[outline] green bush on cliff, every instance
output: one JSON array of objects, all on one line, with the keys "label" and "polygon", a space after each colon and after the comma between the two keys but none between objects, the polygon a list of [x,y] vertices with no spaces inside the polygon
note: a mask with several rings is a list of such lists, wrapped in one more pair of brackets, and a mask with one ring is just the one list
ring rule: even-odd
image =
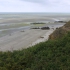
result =
[{"label": "green bush on cliff", "polygon": [[10,51],[6,52],[0,52],[0,70],[70,70],[70,32],[62,38],[57,40],[49,40],[45,42],[40,43],[32,47],[25,49],[17,51],[9,52]]}]

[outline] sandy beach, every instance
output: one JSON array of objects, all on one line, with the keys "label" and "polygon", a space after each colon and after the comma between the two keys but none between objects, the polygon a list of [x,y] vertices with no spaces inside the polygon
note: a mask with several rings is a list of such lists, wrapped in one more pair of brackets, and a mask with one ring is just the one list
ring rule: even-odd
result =
[{"label": "sandy beach", "polygon": [[[66,23],[54,23],[55,21],[60,20],[64,20],[67,18],[59,17],[55,18],[57,17],[48,17],[44,15],[45,16],[32,16],[26,17],[28,16],[24,17],[22,16],[24,15],[20,16],[18,19],[18,17],[14,18],[12,15],[12,18],[6,18],[0,19],[0,51],[8,51],[19,50],[30,47],[38,43],[43,42],[48,40],[49,35],[58,27],[62,26],[62,25]],[[48,30],[34,29],[30,29],[32,26],[36,27],[47,26],[51,28]],[[47,24],[41,25],[34,25],[28,24],[26,23],[31,23],[32,22],[44,22]],[[52,29],[53,27],[54,29],[54,30]],[[69,18],[70,18],[70,17],[66,17]],[[49,21],[51,22],[48,22]]]},{"label": "sandy beach", "polygon": [[[20,32],[13,33],[10,35],[5,36],[0,38],[0,51],[9,51],[7,50],[11,51],[15,50],[19,50],[23,48],[27,48],[28,47],[36,44],[43,41],[47,40],[50,33],[51,34],[54,30],[53,29],[47,30],[35,29],[37,30],[31,29],[29,30],[27,30],[23,32],[20,31]],[[45,38],[40,38],[43,36]]]},{"label": "sandy beach", "polygon": [[[54,24],[50,25],[51,24],[47,25],[51,28],[48,30],[34,29],[23,30],[14,32],[15,33],[11,33],[5,36],[1,37],[0,38],[0,51],[8,51],[19,50],[30,47],[38,43],[42,42],[47,41],[50,34],[58,27],[62,26],[64,24]],[[46,25],[48,24],[44,25],[44,26],[48,26]],[[53,27],[52,28],[52,26],[53,26]],[[52,29],[53,28],[55,29]]]}]

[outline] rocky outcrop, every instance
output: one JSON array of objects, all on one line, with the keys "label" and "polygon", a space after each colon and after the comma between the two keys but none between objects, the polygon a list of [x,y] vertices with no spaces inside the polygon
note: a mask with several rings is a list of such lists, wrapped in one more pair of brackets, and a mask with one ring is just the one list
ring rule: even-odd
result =
[{"label": "rocky outcrop", "polygon": [[70,32],[70,21],[68,22],[63,26],[55,30],[49,37],[49,39],[55,39],[63,37],[63,35],[65,35],[69,30]]}]

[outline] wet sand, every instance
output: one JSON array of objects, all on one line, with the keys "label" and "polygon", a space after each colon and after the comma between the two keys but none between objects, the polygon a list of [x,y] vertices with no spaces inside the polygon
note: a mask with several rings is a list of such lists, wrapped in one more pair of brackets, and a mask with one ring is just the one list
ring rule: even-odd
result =
[{"label": "wet sand", "polygon": [[[50,22],[48,26],[52,29],[48,30],[34,29],[25,30],[24,32],[19,30],[14,29],[13,31],[16,31],[13,33],[9,33],[11,34],[7,33],[9,34],[8,35],[1,37],[0,38],[0,51],[7,51],[20,50],[26,48],[27,48],[36,44],[40,42],[42,42],[48,40],[49,35],[56,29],[53,30],[52,27],[53,26],[55,26],[53,28],[56,28],[62,26],[63,24],[62,25],[58,23],[59,24],[55,23],[54,25],[52,25],[54,24],[50,25]],[[14,23],[12,24],[17,23],[15,24],[19,23],[24,22],[22,23],[27,22],[31,22],[46,21],[50,21],[52,23],[56,20],[60,20],[58,18],[48,17],[37,17],[39,18],[35,17],[36,18],[32,17],[34,18],[9,18],[11,19],[8,18],[4,19],[0,19],[0,24],[10,24]],[[9,26],[10,27],[6,26],[4,27],[5,26],[0,26],[1,27],[2,27],[1,29],[7,28],[6,29],[11,27]],[[7,29],[7,32],[12,32],[11,31],[11,30],[8,31]],[[20,25],[19,27],[21,27]]]},{"label": "wet sand", "polygon": [[[19,31],[12,33],[9,34],[5,36],[1,37],[0,38],[0,51],[8,51],[19,50],[30,47],[38,43],[48,40],[49,35],[53,32],[56,28],[62,26],[60,23],[60,25],[56,24],[54,26],[53,24],[48,26],[52,29],[48,30],[34,29],[25,30],[23,31]],[[52,25],[54,29],[53,31],[52,27]],[[43,37],[43,38],[42,39],[42,37]]]},{"label": "wet sand", "polygon": [[50,31],[53,32],[53,30],[44,30],[36,29],[38,30],[31,29],[29,30],[24,31],[26,32],[17,32],[10,35],[5,36],[0,38],[0,51],[7,51],[7,50],[11,51],[20,49],[30,47],[28,46],[33,44],[32,43],[38,40],[38,38],[39,40],[41,36],[45,35],[45,33],[50,34]]}]

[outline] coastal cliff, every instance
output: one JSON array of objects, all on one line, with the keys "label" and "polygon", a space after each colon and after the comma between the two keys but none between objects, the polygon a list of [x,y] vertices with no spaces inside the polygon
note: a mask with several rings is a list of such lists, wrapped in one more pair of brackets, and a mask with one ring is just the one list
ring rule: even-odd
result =
[{"label": "coastal cliff", "polygon": [[49,39],[53,39],[52,40],[54,39],[61,38],[70,31],[70,21],[68,21],[65,25],[61,27],[56,29],[50,36],[49,34]]}]

